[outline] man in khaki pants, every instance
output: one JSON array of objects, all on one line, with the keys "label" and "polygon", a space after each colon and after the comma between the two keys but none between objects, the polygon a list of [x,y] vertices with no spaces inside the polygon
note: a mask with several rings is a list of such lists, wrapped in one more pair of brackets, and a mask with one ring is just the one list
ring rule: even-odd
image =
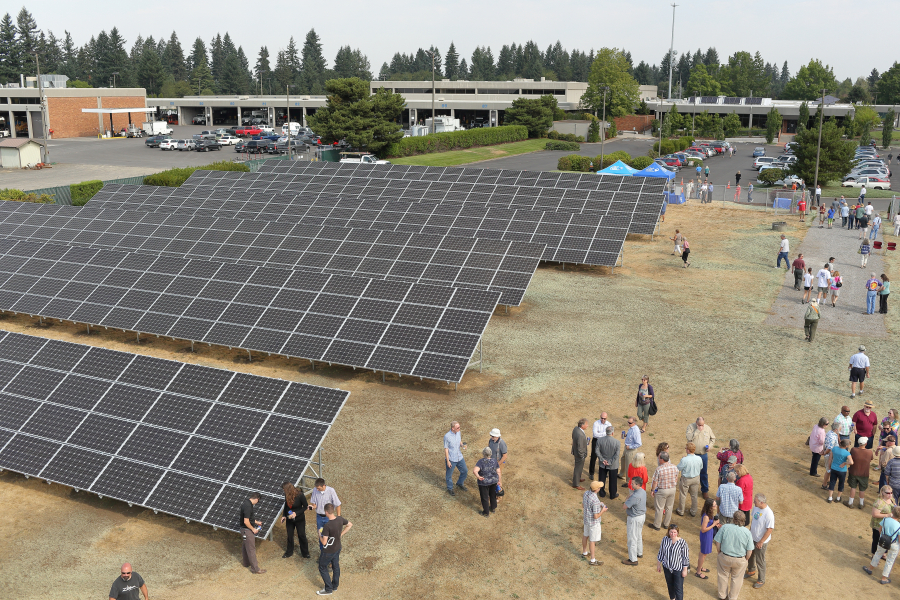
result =
[{"label": "man in khaki pants", "polygon": [[749,560],[754,548],[751,532],[745,528],[746,518],[741,510],[736,510],[732,516],[732,522],[724,525],[715,536],[713,540],[717,553],[717,569],[718,597],[722,600],[737,600],[742,586],[744,576]]},{"label": "man in khaki pants", "polygon": [[654,522],[649,528],[659,530],[661,524],[667,528],[671,521],[678,477],[678,468],[669,462],[669,453],[663,450],[658,457],[658,466],[651,480],[651,492],[655,500],[655,515]]},{"label": "man in khaki pants", "polygon": [[687,496],[690,492],[691,500],[691,505],[690,514],[695,517],[697,510],[697,500],[700,488],[700,473],[702,469],[702,459],[695,454],[696,448],[694,443],[690,442],[685,446],[686,454],[676,467],[681,475],[679,483],[679,504],[676,513],[680,516],[684,516],[684,510]]}]

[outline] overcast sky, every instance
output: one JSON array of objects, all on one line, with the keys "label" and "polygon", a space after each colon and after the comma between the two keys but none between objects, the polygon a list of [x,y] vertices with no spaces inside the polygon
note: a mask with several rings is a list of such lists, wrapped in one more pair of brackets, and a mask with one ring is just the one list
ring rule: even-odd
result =
[{"label": "overcast sky", "polygon": [[[394,0],[350,0],[304,3],[276,0],[260,3],[232,0],[193,1],[186,3],[123,2],[116,0],[46,0],[26,5],[43,31],[52,30],[60,39],[68,29],[79,46],[101,30],[118,27],[130,48],[137,35],[168,38],[174,29],[186,53],[197,36],[208,42],[215,34],[229,32],[237,46],[241,44],[253,65],[261,45],[267,45],[272,59],[293,34],[299,48],[311,27],[319,34],[329,67],[340,45],[359,47],[369,58],[374,73],[397,52],[409,53],[434,44],[445,54],[451,40],[468,63],[475,45],[489,45],[496,57],[502,45],[534,40],[542,50],[559,39],[566,50],[617,47],[631,51],[635,65],[641,60],[657,65],[669,48],[672,22],[672,4],[658,0],[581,2],[521,0],[434,2],[413,3]],[[764,0],[733,2],[718,0],[677,0],[674,47],[678,53],[715,46],[723,63],[736,51],[760,52],[764,60],[781,65],[786,59],[792,74],[814,57],[833,67],[838,80],[868,75],[873,67],[883,73],[897,58],[897,45],[889,43],[890,33],[880,34],[880,23],[894,21],[898,11],[896,1],[872,0],[860,4],[834,0]],[[15,17],[20,5],[11,4],[4,8]]]}]

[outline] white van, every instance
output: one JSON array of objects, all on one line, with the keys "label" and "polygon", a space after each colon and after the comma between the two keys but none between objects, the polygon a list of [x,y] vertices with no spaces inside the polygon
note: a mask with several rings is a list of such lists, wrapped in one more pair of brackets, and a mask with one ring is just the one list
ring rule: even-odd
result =
[{"label": "white van", "polygon": [[301,129],[301,125],[296,122],[291,122],[283,124],[281,131],[283,135],[287,135],[289,130],[292,137],[299,135]]}]

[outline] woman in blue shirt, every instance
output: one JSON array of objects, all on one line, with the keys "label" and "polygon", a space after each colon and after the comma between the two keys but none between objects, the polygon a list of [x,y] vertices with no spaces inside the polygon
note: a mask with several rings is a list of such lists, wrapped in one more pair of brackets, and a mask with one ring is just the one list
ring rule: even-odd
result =
[{"label": "woman in blue shirt", "polygon": [[869,566],[863,566],[863,570],[869,575],[873,575],[873,568],[877,567],[883,555],[887,554],[886,559],[886,563],[882,571],[881,584],[888,584],[892,581],[889,578],[891,569],[900,549],[900,510],[900,506],[893,506],[891,510],[891,516],[883,519],[881,522],[881,536],[887,536],[892,540],[889,549],[882,548],[880,544],[877,547],[871,562]]},{"label": "woman in blue shirt", "polygon": [[887,303],[890,292],[890,282],[888,276],[884,274],[881,274],[882,285],[879,289],[879,298],[880,302],[879,313],[883,314],[887,314]]},{"label": "woman in blue shirt", "polygon": [[848,467],[854,463],[849,453],[850,439],[840,441],[839,447],[833,448],[831,451],[832,462],[829,486],[829,495],[827,502],[834,502],[832,498],[836,482],[838,485],[838,493],[837,502],[841,502],[841,494],[844,488]]}]

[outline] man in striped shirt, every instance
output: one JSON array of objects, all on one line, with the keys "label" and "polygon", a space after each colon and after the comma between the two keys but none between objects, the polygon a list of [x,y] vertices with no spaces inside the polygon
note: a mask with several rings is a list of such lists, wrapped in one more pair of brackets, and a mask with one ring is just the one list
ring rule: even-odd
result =
[{"label": "man in striped shirt", "polygon": [[655,500],[655,515],[654,522],[649,527],[658,531],[664,518],[664,524],[667,528],[671,522],[678,477],[678,468],[669,462],[669,453],[664,451],[658,456],[658,467],[651,480],[651,493]]},{"label": "man in striped shirt", "polygon": [[732,471],[726,475],[727,482],[719,487],[717,491],[716,497],[719,507],[719,511],[723,519],[726,524],[731,523],[734,513],[739,512],[738,507],[744,501],[742,489],[735,484],[736,474]]}]

